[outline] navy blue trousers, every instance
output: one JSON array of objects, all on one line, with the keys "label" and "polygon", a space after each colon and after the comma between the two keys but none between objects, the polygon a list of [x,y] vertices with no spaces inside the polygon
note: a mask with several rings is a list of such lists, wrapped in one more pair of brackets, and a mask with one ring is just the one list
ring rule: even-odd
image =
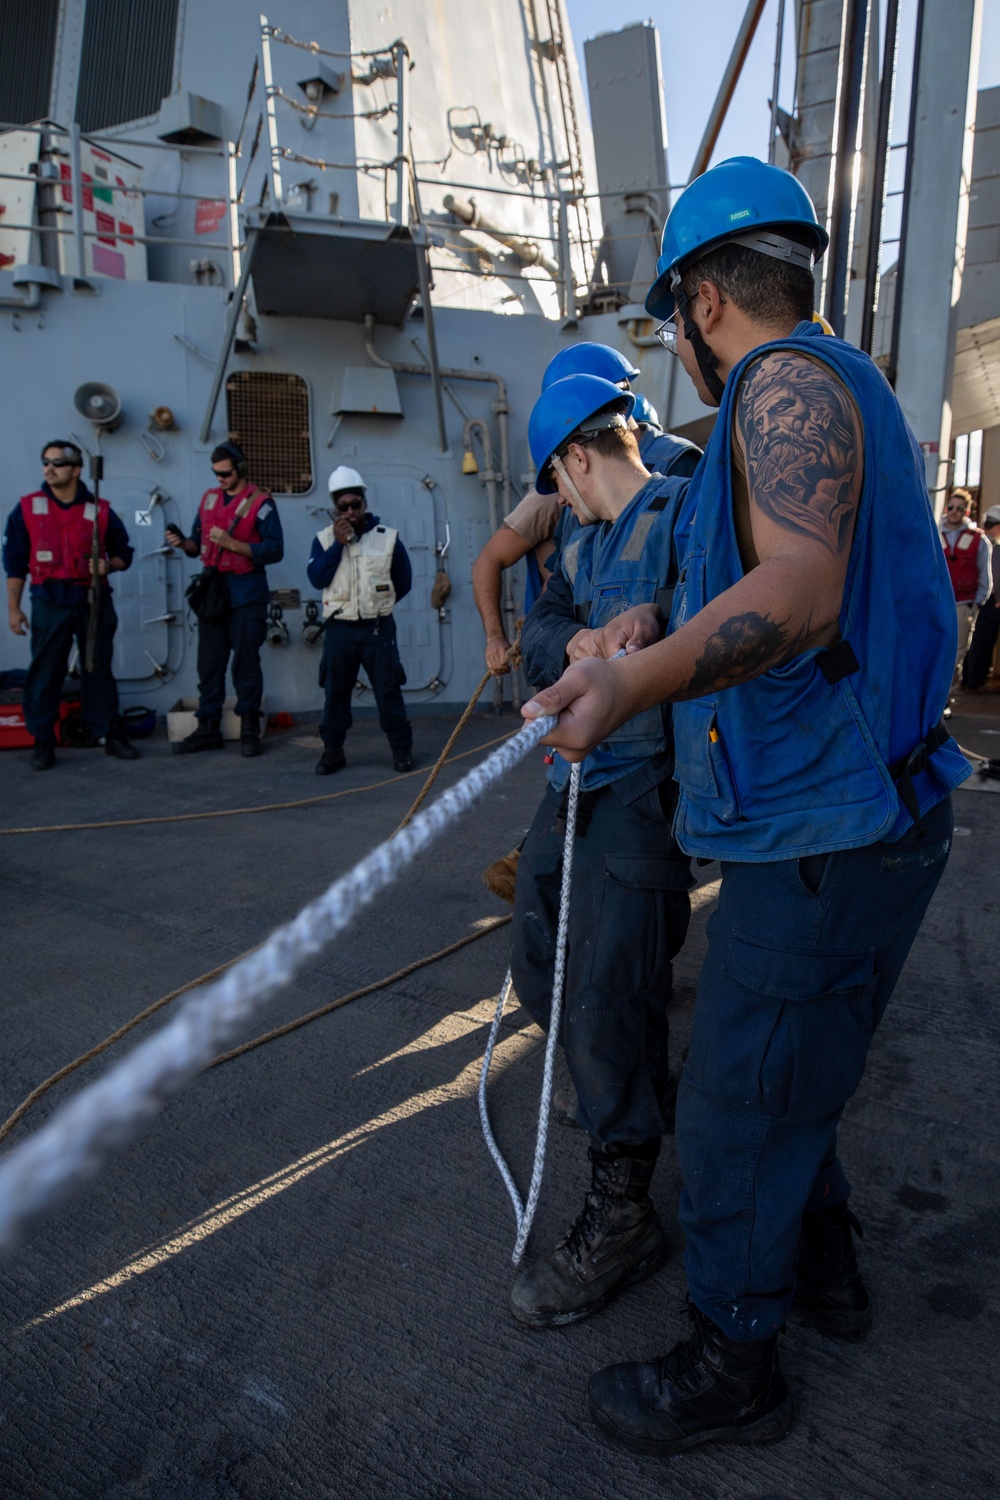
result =
[{"label": "navy blue trousers", "polygon": [[225,621],[214,623],[199,622],[197,660],[199,684],[199,703],[197,713],[199,719],[219,717],[223,710],[227,667],[232,656],[232,680],[236,698],[235,713],[241,715],[260,712],[263,693],[263,675],[259,656],[267,633],[267,603],[258,601],[234,607]]},{"label": "navy blue trousers", "polygon": [[685,1262],[692,1301],[730,1337],[744,1341],[763,1339],[778,1331],[792,1303],[794,1263],[803,1211],[844,1203],[851,1189],[837,1155],[837,1128],[845,1106],[862,1078],[868,1049],[943,870],[951,845],[952,815],[950,797],[924,816],[922,836],[912,829],[901,841],[804,859],[752,864],[723,863],[719,904],[708,925],[708,950],[698,987],[690,1046],[678,1093],[676,1142],[683,1182],[679,1216],[686,1236]]},{"label": "navy blue trousers", "polygon": [[1000,630],[1000,603],[990,599],[983,603],[978,612],[971,642],[963,663],[961,677],[963,685],[969,688],[980,688],[985,684],[990,672],[994,652]]},{"label": "navy blue trousers", "polygon": [[[670,817],[653,791],[639,806],[626,806],[609,786],[582,797],[574,850],[565,988],[560,1039],[578,1098],[578,1120],[598,1145],[637,1146],[661,1137],[666,1126],[661,1106],[669,1088],[667,1008],[671,993],[671,961],[684,941],[690,914],[690,865],[669,836]],[[522,847],[517,872],[510,970],[518,1000],[545,1031],[549,1026],[565,828],[559,814],[563,796],[548,788]]]},{"label": "navy blue trousers", "polygon": [[117,617],[110,592],[102,588],[97,626],[94,669],[90,673],[85,670],[86,640],[90,610],[87,604],[70,607],[53,605],[35,595],[31,597],[31,660],[24,685],[23,706],[26,726],[35,739],[55,744],[55,725],[71,649],[75,640],[80,654],[82,711],[92,734],[99,738],[109,732],[118,714],[117,688],[112,672],[113,643],[117,625]]},{"label": "navy blue trousers", "polygon": [[402,670],[397,648],[395,623],[390,615],[375,620],[365,619],[354,621],[330,620],[325,627],[319,680],[326,693],[320,735],[327,748],[340,749],[353,722],[351,707],[352,697],[359,670],[363,667],[371,685],[378,710],[380,727],[387,737],[394,757],[408,752],[412,746],[412,729],[408,720],[402,693]]}]

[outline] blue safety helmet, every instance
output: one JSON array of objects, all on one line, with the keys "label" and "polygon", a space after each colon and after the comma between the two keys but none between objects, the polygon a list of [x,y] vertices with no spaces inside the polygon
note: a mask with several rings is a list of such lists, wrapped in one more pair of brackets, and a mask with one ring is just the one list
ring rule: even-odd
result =
[{"label": "blue safety helmet", "polygon": [[[813,262],[825,252],[830,238],[818,221],[811,198],[793,174],[752,157],[729,158],[698,177],[687,187],[671,210],[664,225],[656,279],[644,303],[649,314],[661,320],[671,317],[675,306],[674,287],[684,264],[725,242],[737,242],[766,255],[811,269]],[[776,232],[785,227],[795,232],[794,240]]]},{"label": "blue safety helmet", "polygon": [[593,342],[581,342],[558,352],[548,364],[542,379],[541,388],[543,392],[556,382],[571,376],[584,375],[597,377],[616,384],[637,379],[641,372],[625,356],[611,346]]},{"label": "blue safety helmet", "polygon": [[[540,494],[552,494],[557,492],[548,477],[549,462],[566,447],[571,440],[584,441],[604,429],[626,425],[634,404],[634,395],[621,390],[615,383],[589,374],[578,374],[556,381],[543,390],[530,413],[528,432],[530,449],[537,472],[535,487]],[[613,402],[617,409],[610,412],[606,410]]]},{"label": "blue safety helmet", "polygon": [[631,415],[638,422],[657,427],[661,426],[658,414],[646,396],[640,393],[635,393],[635,402]]}]

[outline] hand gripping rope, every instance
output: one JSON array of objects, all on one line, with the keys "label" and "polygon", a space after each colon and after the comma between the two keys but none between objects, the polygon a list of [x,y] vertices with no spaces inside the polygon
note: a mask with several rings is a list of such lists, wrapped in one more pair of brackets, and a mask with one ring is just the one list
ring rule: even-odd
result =
[{"label": "hand gripping rope", "polygon": [[543,716],[521,730],[453,787],[331,885],[326,892],[214,982],[195,993],[170,1023],[132,1051],[122,1062],[63,1106],[39,1132],[0,1161],[0,1247],[11,1245],[31,1220],[53,1206],[78,1182],[90,1176],[155,1113],[163,1102],[206,1066],[225,1045],[237,1037],[250,1017],[313,959],[440,834],[556,726],[554,717]]}]

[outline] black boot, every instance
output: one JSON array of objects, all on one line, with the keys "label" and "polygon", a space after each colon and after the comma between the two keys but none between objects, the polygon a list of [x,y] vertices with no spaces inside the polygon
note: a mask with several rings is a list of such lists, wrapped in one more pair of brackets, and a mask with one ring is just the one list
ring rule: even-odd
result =
[{"label": "black boot", "polygon": [[121,719],[117,718],[104,737],[104,748],[106,755],[124,761],[131,761],[140,758],[139,753],[126,735]]},{"label": "black boot", "polygon": [[669,1245],[648,1192],[656,1161],[609,1155],[592,1147],[588,1152],[592,1166],[592,1183],[581,1214],[548,1257],[523,1269],[512,1287],[510,1303],[513,1316],[521,1323],[537,1328],[554,1327],[576,1322],[602,1309],[616,1294],[657,1271],[669,1255]]},{"label": "black boot", "polygon": [[183,739],[173,744],[172,754],[186,754],[224,748],[224,740],[221,731],[221,716],[216,715],[199,719],[195,730]]},{"label": "black boot", "polygon": [[315,774],[324,776],[335,773],[346,766],[346,757],[342,748],[327,746],[324,750],[315,767]]},{"label": "black boot", "polygon": [[600,1370],[590,1379],[589,1400],[591,1415],[604,1432],[636,1451],[670,1457],[706,1442],[757,1444],[779,1439],[788,1431],[793,1415],[792,1403],[777,1360],[777,1335],[752,1343],[741,1343],[726,1337],[711,1320],[691,1305],[694,1330],[691,1338],[678,1343],[669,1354],[652,1362],[615,1365]]},{"label": "black boot", "polygon": [[792,1308],[795,1318],[829,1337],[844,1339],[860,1339],[870,1328],[873,1314],[870,1296],[860,1274],[852,1232],[862,1235],[861,1225],[845,1203],[817,1211],[807,1211],[802,1215],[801,1236],[795,1267],[796,1287]]},{"label": "black boot", "polygon": [[256,711],[241,715],[241,729],[240,748],[242,756],[248,758],[259,756],[263,751],[260,734],[260,716]]},{"label": "black boot", "polygon": [[36,738],[30,761],[32,769],[45,771],[53,767],[56,761],[53,744]]}]

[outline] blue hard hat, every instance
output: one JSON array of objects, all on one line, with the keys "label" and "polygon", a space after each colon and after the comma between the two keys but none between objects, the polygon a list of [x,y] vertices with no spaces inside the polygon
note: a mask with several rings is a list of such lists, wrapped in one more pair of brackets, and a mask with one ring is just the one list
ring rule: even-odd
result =
[{"label": "blue hard hat", "polygon": [[635,392],[635,403],[631,414],[636,421],[659,428],[661,424],[656,410],[645,395]]},{"label": "blue hard hat", "polygon": [[[646,310],[654,317],[667,319],[674,310],[673,276],[688,260],[732,239],[779,259],[810,265],[809,256],[819,259],[828,246],[829,236],[817,220],[811,197],[791,173],[750,156],[729,158],[698,177],[688,186],[670,211],[663,230],[657,277],[645,301]],[[804,255],[797,244],[778,236],[762,234],[756,244],[757,231],[795,230],[795,241],[806,240]]]},{"label": "blue hard hat", "polygon": [[541,386],[543,391],[556,382],[571,376],[582,375],[594,376],[616,384],[637,379],[641,372],[625,356],[611,346],[593,342],[581,342],[560,351],[550,361],[543,376]]},{"label": "blue hard hat", "polygon": [[[549,480],[547,471],[551,458],[574,437],[584,437],[610,426],[618,425],[619,412],[627,421],[634,404],[634,395],[621,390],[614,382],[588,374],[577,374],[558,380],[542,391],[531,412],[528,429],[529,445],[537,473],[535,488],[541,494],[555,494],[555,488]],[[615,402],[620,410],[592,424],[587,421]]]}]

